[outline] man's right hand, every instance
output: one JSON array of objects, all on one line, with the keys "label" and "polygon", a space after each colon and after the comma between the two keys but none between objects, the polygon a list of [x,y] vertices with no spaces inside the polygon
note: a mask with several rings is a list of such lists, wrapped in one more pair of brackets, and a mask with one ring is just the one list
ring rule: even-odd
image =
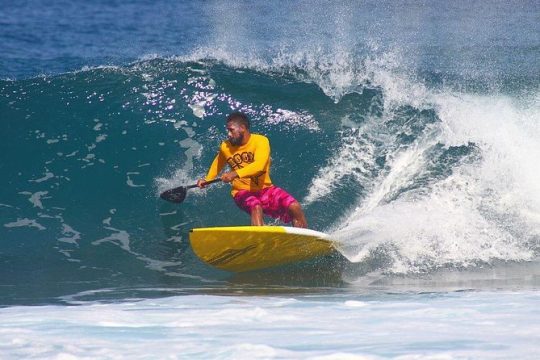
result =
[{"label": "man's right hand", "polygon": [[206,180],[204,179],[201,179],[197,180],[197,186],[201,189],[205,188],[207,184]]}]

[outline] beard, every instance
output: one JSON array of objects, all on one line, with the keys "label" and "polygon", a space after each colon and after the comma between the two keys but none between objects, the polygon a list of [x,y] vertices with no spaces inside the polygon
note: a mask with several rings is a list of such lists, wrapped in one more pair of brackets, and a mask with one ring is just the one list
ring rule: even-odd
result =
[{"label": "beard", "polygon": [[243,135],[239,135],[238,137],[234,138],[230,138],[229,141],[233,146],[238,146],[242,144],[243,140]]}]

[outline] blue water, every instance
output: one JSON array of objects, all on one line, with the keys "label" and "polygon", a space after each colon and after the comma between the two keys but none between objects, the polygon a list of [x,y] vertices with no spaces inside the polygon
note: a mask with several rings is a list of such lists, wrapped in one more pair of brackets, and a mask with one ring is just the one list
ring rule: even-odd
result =
[{"label": "blue water", "polygon": [[[533,358],[539,347],[536,309],[540,282],[540,163],[540,6],[536,1],[446,2],[317,1],[256,3],[239,1],[173,2],[140,0],[123,2],[33,1],[0,4],[0,167],[3,177],[0,195],[0,312],[3,322],[0,350],[9,357],[149,357],[156,356],[216,358],[313,358],[329,356],[376,358]],[[224,117],[233,110],[245,111],[252,118],[254,131],[268,135],[272,146],[272,179],[302,202],[311,228],[329,233],[340,242],[339,253],[317,261],[236,276],[210,268],[198,260],[188,244],[188,231],[196,226],[247,225],[250,219],[233,204],[226,185],[214,185],[205,191],[193,190],[181,206],[167,203],[157,197],[162,190],[193,182],[205,173],[224,134]],[[144,348],[130,348],[117,340],[142,341]]]}]

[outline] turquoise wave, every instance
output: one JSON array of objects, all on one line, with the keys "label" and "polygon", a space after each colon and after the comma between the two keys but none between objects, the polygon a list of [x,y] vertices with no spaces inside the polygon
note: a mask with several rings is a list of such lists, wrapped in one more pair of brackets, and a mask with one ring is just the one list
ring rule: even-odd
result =
[{"label": "turquoise wave", "polygon": [[[53,76],[0,81],[0,111],[2,118],[0,150],[4,155],[0,163],[4,179],[0,192],[0,250],[3,293],[1,303],[43,301],[65,294],[96,289],[139,286],[194,287],[216,286],[229,275],[208,268],[197,260],[188,246],[188,231],[196,226],[247,225],[250,219],[233,205],[226,185],[216,185],[205,191],[193,190],[181,206],[164,202],[157,196],[164,189],[193,182],[205,173],[224,134],[224,117],[233,110],[245,111],[252,119],[254,132],[264,133],[272,140],[272,179],[303,202],[312,229],[333,232],[352,243],[369,229],[347,232],[355,221],[372,216],[385,207],[426,201],[434,206],[430,196],[437,194],[464,168],[481,166],[487,156],[484,142],[475,136],[450,138],[445,135],[449,123],[439,98],[446,96],[438,84],[421,84],[393,74],[389,83],[384,72],[363,69],[365,77],[354,73],[346,87],[335,81],[331,75],[300,66],[266,67],[235,65],[208,59],[193,61],[157,58],[119,67],[99,67]],[[438,252],[449,244],[443,238],[432,253],[409,255],[389,237],[380,236],[365,257],[344,250],[344,255],[364,272],[376,271],[399,272],[395,264],[407,264],[405,272],[428,271],[447,266],[463,266],[497,259],[522,261],[535,258],[535,232],[508,229],[514,247],[469,257],[460,252],[436,262]],[[488,185],[474,208],[490,223],[504,213],[491,207],[486,192],[503,191]],[[420,162],[399,163],[406,153],[418,151]],[[462,241],[452,230],[444,230],[450,238]],[[411,238],[422,239],[421,229]],[[342,265],[350,263],[343,258],[336,261]],[[517,218],[519,207],[511,206]],[[463,175],[464,183],[472,180]]]}]

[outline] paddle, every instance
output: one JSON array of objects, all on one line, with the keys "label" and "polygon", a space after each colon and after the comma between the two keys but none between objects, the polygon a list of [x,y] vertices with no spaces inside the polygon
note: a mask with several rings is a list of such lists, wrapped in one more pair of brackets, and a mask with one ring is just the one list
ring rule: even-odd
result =
[{"label": "paddle", "polygon": [[[182,186],[167,190],[160,194],[160,199],[161,198],[167,201],[175,203],[179,203],[183,202],[187,194],[187,190],[193,188],[198,188],[197,184],[186,186]],[[207,185],[214,183],[222,181],[220,178],[216,178],[205,183]]]}]

